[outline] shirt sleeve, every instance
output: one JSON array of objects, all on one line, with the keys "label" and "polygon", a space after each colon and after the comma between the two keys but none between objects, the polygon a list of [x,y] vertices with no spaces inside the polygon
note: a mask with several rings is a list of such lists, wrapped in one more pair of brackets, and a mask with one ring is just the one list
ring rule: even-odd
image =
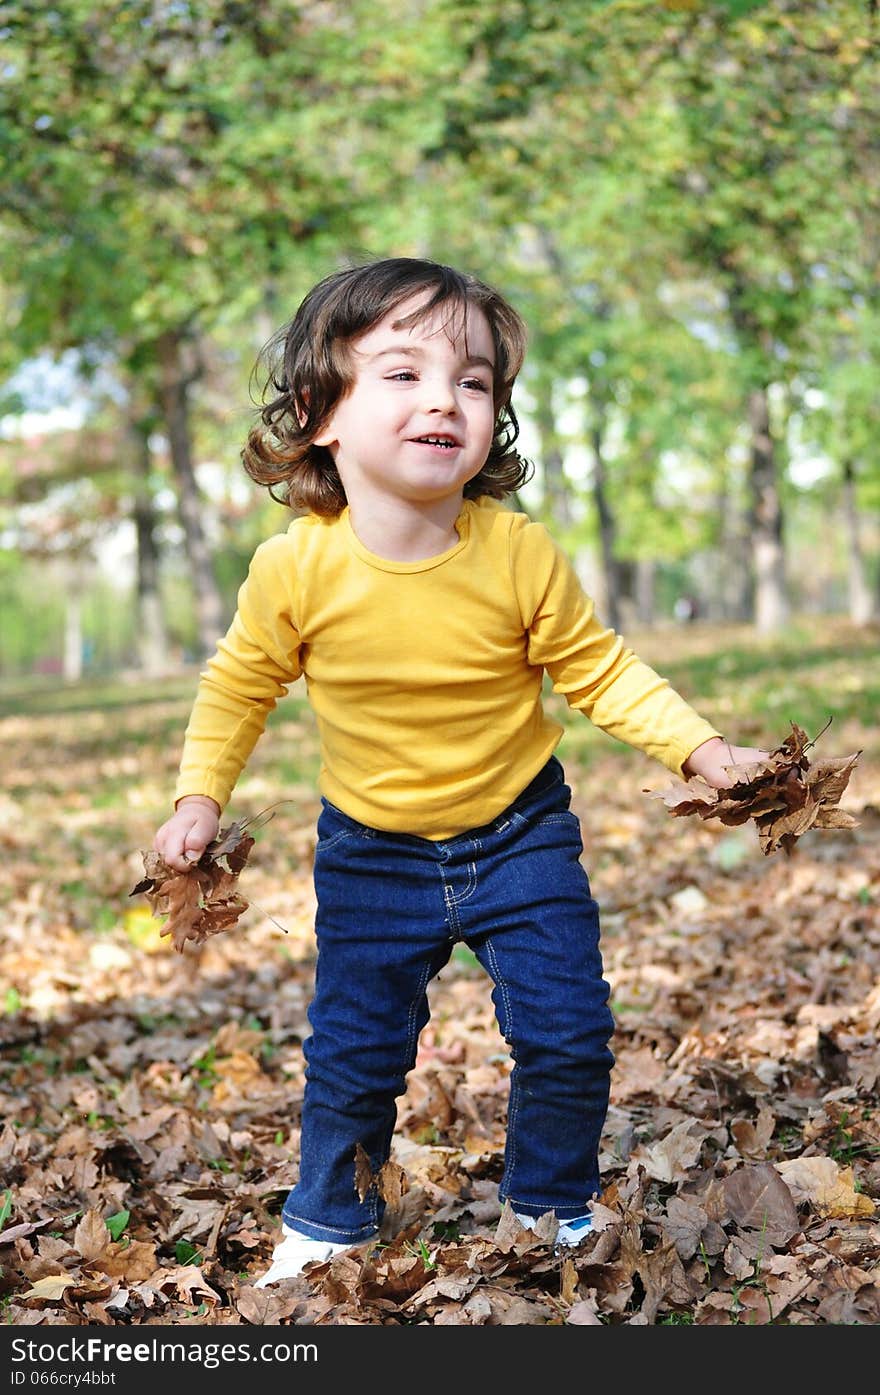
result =
[{"label": "shirt sleeve", "polygon": [[186,731],[175,795],[175,804],[187,794],[208,795],[224,809],[240,774],[265,727],[269,713],[302,671],[299,659],[300,637],[294,617],[295,578],[289,542],[283,534],[260,545],[254,553],[246,580],[239,590],[236,612],[228,630],[202,674]]},{"label": "shirt sleeve", "polygon": [[544,667],[552,679],[554,691],[563,695],[572,708],[582,711],[600,729],[656,759],[674,773],[683,777],[682,764],[697,746],[721,733],[701,717],[669,683],[640,659],[614,630],[604,627],[597,618],[593,601],[584,591],[570,561],[542,524],[527,522],[511,534],[511,564],[526,633],[528,662]]}]

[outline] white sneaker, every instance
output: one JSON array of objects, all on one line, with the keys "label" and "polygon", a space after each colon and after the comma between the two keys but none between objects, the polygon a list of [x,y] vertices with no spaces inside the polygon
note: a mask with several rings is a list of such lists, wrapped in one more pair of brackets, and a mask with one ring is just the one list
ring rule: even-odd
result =
[{"label": "white sneaker", "polygon": [[286,1224],[282,1224],[282,1231],[284,1238],[273,1250],[271,1266],[263,1276],[251,1286],[261,1288],[280,1281],[298,1276],[307,1264],[317,1261],[323,1261],[338,1253],[351,1248],[353,1243],[340,1243],[318,1240],[301,1234]]},{"label": "white sneaker", "polygon": [[[588,1236],[592,1228],[592,1216],[588,1214],[581,1217],[573,1218],[560,1224],[554,1243],[556,1247],[571,1247],[575,1246]],[[525,1228],[533,1230],[539,1218],[513,1212],[517,1219]]]}]

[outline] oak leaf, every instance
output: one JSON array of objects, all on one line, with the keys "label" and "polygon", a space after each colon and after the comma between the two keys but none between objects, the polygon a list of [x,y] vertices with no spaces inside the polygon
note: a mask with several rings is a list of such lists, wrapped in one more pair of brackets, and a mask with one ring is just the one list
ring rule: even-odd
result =
[{"label": "oak leaf", "polygon": [[35,1298],[51,1301],[58,1301],[62,1299],[67,1288],[76,1285],[77,1281],[73,1275],[65,1273],[55,1273],[39,1279],[28,1289],[21,1294],[22,1299]]},{"label": "oak leaf", "polygon": [[790,855],[798,838],[810,829],[857,827],[857,819],[837,806],[861,753],[811,762],[805,752],[815,744],[797,724],[791,723],[791,734],[764,760],[749,765],[725,767],[734,780],[732,787],[718,790],[697,775],[686,781],[676,781],[664,791],[646,791],[661,798],[674,816],[698,815],[702,819],[716,818],[725,825],[740,825],[752,820],[757,827],[760,845],[766,856],[780,849]]},{"label": "oak leaf", "polygon": [[198,862],[184,873],[168,866],[160,854],[152,850],[142,853],[146,876],[128,894],[145,894],[154,915],[168,917],[159,934],[169,937],[178,953],[183,953],[188,940],[200,945],[208,938],[236,924],[249,905],[239,892],[237,882],[254,845],[254,837],[247,829],[258,827],[275,816],[269,809],[251,818],[235,822],[220,830],[217,838],[208,845]]},{"label": "oak leaf", "polygon": [[775,1165],[796,1201],[807,1201],[821,1216],[843,1218],[859,1216],[869,1216],[875,1213],[875,1203],[868,1195],[856,1191],[853,1169],[849,1167],[840,1167],[833,1158],[822,1156],[809,1156],[780,1162]]}]

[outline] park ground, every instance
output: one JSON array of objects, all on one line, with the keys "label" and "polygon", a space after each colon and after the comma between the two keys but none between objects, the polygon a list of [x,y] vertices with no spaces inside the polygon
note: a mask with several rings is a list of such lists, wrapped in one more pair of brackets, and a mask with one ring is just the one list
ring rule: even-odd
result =
[{"label": "park ground", "polygon": [[52,1325],[244,1324],[871,1324],[880,1321],[880,737],[880,635],[812,616],[774,637],[699,624],[628,636],[636,649],[737,743],[775,747],[798,725],[816,739],[814,758],[862,752],[840,804],[859,821],[854,829],[807,832],[790,853],[762,854],[755,828],[673,816],[658,795],[671,783],[666,771],[547,700],[566,728],[561,749],[585,843],[584,861],[602,911],[604,954],[617,1024],[612,1099],[601,1154],[604,1184],[594,1236],[567,1256],[518,1228],[497,1204],[510,1062],[492,1014],[488,980],[464,946],[431,986],[432,1016],[400,1106],[381,1243],[358,1248],[273,1291],[252,1288],[277,1238],[281,1203],[295,1175],[313,958],[311,862],[317,809],[317,736],[301,683],[277,709],[225,816],[239,821],[277,803],[239,880],[250,907],[236,926],[179,955],[135,887],[156,826],[166,817],[196,671],[147,681],[130,674],[68,686],[24,680],[0,684],[0,838],[5,872],[0,882],[0,1309],[6,1323]]}]

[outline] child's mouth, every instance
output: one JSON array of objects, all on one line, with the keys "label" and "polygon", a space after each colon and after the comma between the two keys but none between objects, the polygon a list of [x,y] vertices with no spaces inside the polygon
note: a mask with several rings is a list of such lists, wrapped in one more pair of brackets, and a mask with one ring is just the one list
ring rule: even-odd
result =
[{"label": "child's mouth", "polygon": [[458,443],[450,438],[434,436],[426,436],[419,438],[415,438],[415,443],[428,445],[437,448],[445,450],[451,450],[456,448]]}]

